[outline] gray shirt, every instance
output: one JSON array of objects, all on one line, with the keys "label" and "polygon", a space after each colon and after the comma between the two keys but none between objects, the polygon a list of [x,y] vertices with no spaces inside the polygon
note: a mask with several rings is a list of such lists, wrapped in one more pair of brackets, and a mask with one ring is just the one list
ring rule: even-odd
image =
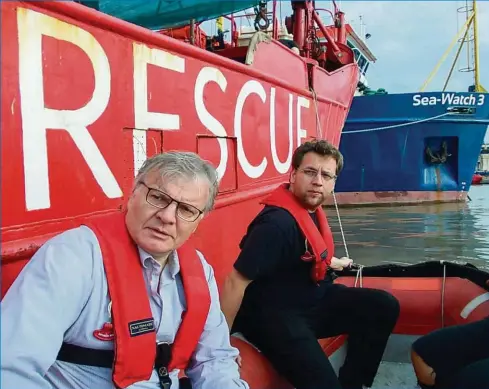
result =
[{"label": "gray shirt", "polygon": [[[111,369],[73,364],[55,360],[62,342],[95,349],[113,349],[113,341],[101,341],[94,337],[93,331],[101,328],[109,319],[109,306],[108,287],[100,249],[96,236],[88,227],[82,226],[58,235],[42,246],[27,264],[11,287],[1,303],[1,389],[86,388],[108,389],[114,388]],[[186,373],[195,389],[248,389],[248,385],[240,379],[238,367],[235,361],[239,351],[230,345],[228,327],[219,305],[218,291],[213,270],[199,252],[211,292],[211,305],[205,328]],[[179,271],[179,263],[177,253],[172,254],[163,270],[151,255],[139,249],[140,258],[156,329],[158,341],[173,343],[185,306],[185,297]],[[160,388],[157,374],[154,370],[149,381],[142,381],[128,387],[132,389]],[[178,369],[171,373],[172,389],[178,389]]]}]

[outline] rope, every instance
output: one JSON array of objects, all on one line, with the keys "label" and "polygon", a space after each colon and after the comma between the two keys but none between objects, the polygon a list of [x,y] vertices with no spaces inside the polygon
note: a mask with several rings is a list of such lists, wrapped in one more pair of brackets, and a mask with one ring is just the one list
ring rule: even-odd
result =
[{"label": "rope", "polygon": [[358,265],[357,274],[355,280],[354,287],[358,287],[357,286],[358,281],[360,281],[360,288],[364,287],[363,286],[363,273],[362,271],[364,266],[362,265]]},{"label": "rope", "polygon": [[407,123],[404,123],[395,125],[373,128],[360,130],[346,131],[342,131],[342,136],[345,135],[355,133],[373,132],[378,131],[402,127],[409,126],[429,121],[438,119],[447,116],[452,115],[451,111],[446,113],[442,114],[428,118],[418,120]]},{"label": "rope", "polygon": [[314,88],[311,87],[310,89],[312,93],[315,107],[316,119],[316,126],[318,130],[319,128],[319,138],[322,139],[322,129],[319,117],[317,99],[317,95],[314,89]]},{"label": "rope", "polygon": [[[332,194],[336,211],[341,234],[345,251],[346,258],[350,258],[347,245],[345,236],[343,228],[339,211],[339,209],[334,191],[333,190]],[[356,268],[357,272],[355,280],[354,287],[357,287],[358,282],[359,283],[361,289],[363,286],[363,271],[364,265],[356,264],[352,264],[352,268],[353,266]]]},{"label": "rope", "polygon": [[[349,257],[349,255],[345,237],[342,225],[338,206],[334,191],[333,190],[332,194],[334,201],[336,211],[340,228],[341,233],[345,250],[346,257],[350,258]],[[316,122],[317,128],[319,131],[320,139],[322,139],[322,129],[321,124],[319,118],[317,102],[317,96],[315,90],[311,87],[310,89],[313,95],[314,99],[315,108],[316,116]]]},{"label": "rope", "polygon": [[348,249],[344,233],[341,220],[338,206],[334,191],[333,190],[332,194],[334,202],[337,215],[340,229],[344,247],[345,249],[345,253],[347,258],[350,258],[349,255]]},{"label": "rope", "polygon": [[[334,190],[332,193],[333,198],[339,225],[346,256],[348,258],[350,258],[345,236],[341,220],[339,209]],[[322,129],[320,121],[318,112],[317,97],[315,90],[311,87],[310,89],[313,95],[314,99],[315,108],[316,116],[316,120],[317,130],[319,130],[320,139],[322,139]],[[357,271],[354,287],[356,287],[359,280],[360,287],[363,287],[363,265],[355,264]],[[307,246],[307,239],[306,241],[306,248]]]}]

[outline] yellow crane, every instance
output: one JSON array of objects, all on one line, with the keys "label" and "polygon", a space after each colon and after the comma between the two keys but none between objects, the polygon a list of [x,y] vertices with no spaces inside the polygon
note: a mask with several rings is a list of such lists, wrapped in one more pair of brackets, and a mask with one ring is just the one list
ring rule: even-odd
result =
[{"label": "yellow crane", "polygon": [[[421,92],[425,90],[428,85],[436,75],[439,69],[455,45],[460,39],[460,44],[443,88],[443,91],[445,91],[463,47],[464,43],[467,41],[467,37],[470,30],[472,27],[474,44],[473,45],[474,62],[473,68],[467,68],[468,71],[474,71],[474,92],[487,93],[484,87],[480,84],[479,67],[479,53],[478,38],[477,15],[477,7],[476,0],[472,0],[472,9],[461,29],[457,33],[447,49],[434,68],[420,89]],[[463,34],[462,40],[459,38]]]}]

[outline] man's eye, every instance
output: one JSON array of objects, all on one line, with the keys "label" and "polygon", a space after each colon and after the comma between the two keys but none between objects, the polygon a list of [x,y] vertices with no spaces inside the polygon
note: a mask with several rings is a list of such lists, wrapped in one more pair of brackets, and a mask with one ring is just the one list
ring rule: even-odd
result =
[{"label": "man's eye", "polygon": [[194,215],[196,212],[197,211],[193,208],[189,206],[185,205],[180,205],[180,208],[182,212],[188,215]]},{"label": "man's eye", "polygon": [[161,203],[167,203],[168,201],[167,195],[166,197],[165,195],[155,192],[151,192],[150,195],[150,197],[153,201]]}]

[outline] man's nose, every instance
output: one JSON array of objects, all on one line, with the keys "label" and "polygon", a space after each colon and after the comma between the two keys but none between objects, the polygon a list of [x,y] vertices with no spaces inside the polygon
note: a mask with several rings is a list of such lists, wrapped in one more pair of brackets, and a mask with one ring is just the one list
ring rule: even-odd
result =
[{"label": "man's nose", "polygon": [[163,209],[159,209],[156,215],[161,221],[168,224],[172,224],[176,223],[176,218],[177,204],[174,202],[170,203],[167,207]]},{"label": "man's nose", "polygon": [[318,172],[313,179],[312,182],[314,185],[321,186],[323,185],[323,180],[321,174],[321,172]]}]

